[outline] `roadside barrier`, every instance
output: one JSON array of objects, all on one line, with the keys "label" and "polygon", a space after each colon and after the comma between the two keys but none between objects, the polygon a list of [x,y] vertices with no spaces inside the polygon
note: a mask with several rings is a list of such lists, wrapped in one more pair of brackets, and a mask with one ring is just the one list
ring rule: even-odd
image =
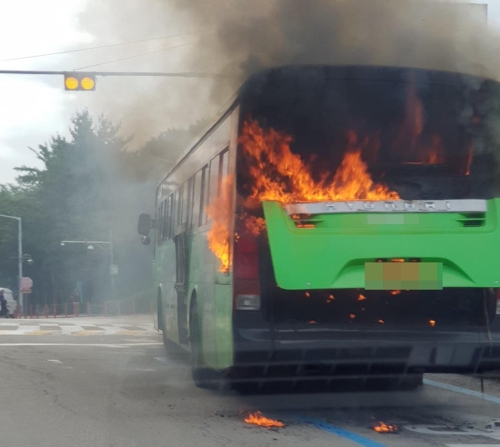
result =
[{"label": "roadside barrier", "polygon": [[54,318],[62,317],[67,318],[74,317],[111,316],[145,314],[152,314],[155,307],[150,299],[151,293],[142,292],[133,296],[116,300],[109,300],[94,302],[85,301],[83,302],[74,301],[56,303],[34,304],[26,305],[22,307],[18,305],[14,313],[14,318],[40,318],[40,314],[45,318],[53,317]]}]

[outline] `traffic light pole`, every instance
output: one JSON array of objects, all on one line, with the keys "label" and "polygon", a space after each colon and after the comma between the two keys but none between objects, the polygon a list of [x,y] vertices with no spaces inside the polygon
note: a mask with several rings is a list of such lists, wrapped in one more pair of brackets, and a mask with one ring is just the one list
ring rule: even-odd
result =
[{"label": "traffic light pole", "polygon": [[82,75],[86,74],[92,76],[100,76],[107,77],[105,76],[128,77],[174,77],[197,78],[210,78],[233,77],[235,76],[233,75],[214,73],[188,72],[135,72],[121,71],[117,72],[109,71],[58,71],[36,70],[0,70],[0,74],[13,75],[60,75],[77,74]]}]

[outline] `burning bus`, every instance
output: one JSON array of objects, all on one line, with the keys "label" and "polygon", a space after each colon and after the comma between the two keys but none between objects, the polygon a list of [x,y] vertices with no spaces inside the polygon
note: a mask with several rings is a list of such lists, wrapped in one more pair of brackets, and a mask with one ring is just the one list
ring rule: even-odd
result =
[{"label": "burning bus", "polygon": [[221,376],[246,389],[278,391],[291,389],[332,390],[376,383],[418,385],[424,372],[463,372],[479,374],[500,367],[500,339],[496,334],[497,291],[500,279],[500,206],[497,179],[498,134],[495,129],[500,113],[500,85],[495,81],[457,73],[389,67],[335,66],[285,66],[259,72],[245,82],[236,101],[204,136],[185,151],[157,188],[155,218],[141,214],[138,230],[147,244],[151,227],[154,231],[156,286],[154,301],[157,328],[162,331],[166,347],[177,345],[191,352],[194,382],[204,387]]}]

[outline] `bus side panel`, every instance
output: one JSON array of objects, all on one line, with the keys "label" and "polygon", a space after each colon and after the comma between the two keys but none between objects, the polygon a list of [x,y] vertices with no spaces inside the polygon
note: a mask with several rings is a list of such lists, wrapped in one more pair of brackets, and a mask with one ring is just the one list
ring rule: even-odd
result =
[{"label": "bus side panel", "polygon": [[162,287],[162,298],[167,336],[171,340],[177,343],[179,342],[178,331],[178,326],[176,314],[176,308],[175,273],[175,263],[167,261],[175,258],[175,246],[172,241],[169,241],[158,248],[159,261],[161,276],[160,280]]},{"label": "bus side panel", "polygon": [[[216,329],[217,361],[217,368],[220,370],[228,368],[233,365],[234,359],[233,328],[233,276],[231,268],[229,274],[220,273],[216,268],[215,273],[215,307]],[[239,107],[233,111],[229,120],[229,154],[228,173],[233,176],[236,171],[236,159],[238,140]],[[232,211],[229,215],[233,216],[236,205],[235,182],[232,185],[233,188],[231,205]],[[235,230],[235,219],[228,223],[229,227],[229,234],[234,236]],[[234,244],[233,236],[231,236],[230,247]],[[232,253],[230,253],[230,258],[232,257]]]},{"label": "bus side panel", "polygon": [[227,277],[228,284],[215,284],[215,305],[216,327],[217,362],[217,369],[225,369],[229,367],[233,364],[233,348],[232,325],[232,286],[230,283],[230,278]]},{"label": "bus side panel", "polygon": [[209,249],[205,233],[200,234],[202,241],[203,254],[199,258],[203,263],[198,267],[203,273],[202,300],[198,303],[202,312],[202,349],[206,365],[215,368],[217,363],[215,324],[214,287],[213,274],[215,268],[213,255]]},{"label": "bus side panel", "polygon": [[214,304],[214,286],[213,279],[214,263],[213,256],[209,250],[206,237],[206,232],[197,232],[189,236],[189,284],[188,309],[190,309],[192,304],[191,300],[196,289],[197,310],[201,326],[201,344],[204,360],[207,366],[216,367],[217,360],[216,353]]}]

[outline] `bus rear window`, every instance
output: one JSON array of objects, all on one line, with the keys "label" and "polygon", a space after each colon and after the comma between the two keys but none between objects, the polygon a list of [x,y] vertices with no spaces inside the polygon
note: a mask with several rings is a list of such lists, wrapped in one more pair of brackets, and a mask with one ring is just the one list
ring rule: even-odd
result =
[{"label": "bus rear window", "polygon": [[[496,166],[494,128],[492,118],[500,113],[500,108],[492,98],[500,98],[500,90],[495,82],[453,74],[414,70],[351,67],[343,70],[332,67],[293,67],[281,70],[272,70],[250,82],[242,94],[242,104],[238,166],[239,190],[243,195],[255,195],[255,182],[271,180],[279,194],[293,194],[298,201],[310,201],[312,195],[292,189],[299,180],[317,190],[335,185],[339,189],[345,186],[346,179],[359,177],[360,169],[366,171],[371,182],[384,184],[400,198],[407,200],[430,199],[489,198],[493,196],[493,182]],[[362,192],[358,194],[320,194],[316,196],[334,200],[371,200],[368,195]],[[358,154],[346,170],[335,177],[348,160],[347,154]],[[252,167],[265,166],[263,172]],[[253,140],[257,133],[261,144]]]}]

